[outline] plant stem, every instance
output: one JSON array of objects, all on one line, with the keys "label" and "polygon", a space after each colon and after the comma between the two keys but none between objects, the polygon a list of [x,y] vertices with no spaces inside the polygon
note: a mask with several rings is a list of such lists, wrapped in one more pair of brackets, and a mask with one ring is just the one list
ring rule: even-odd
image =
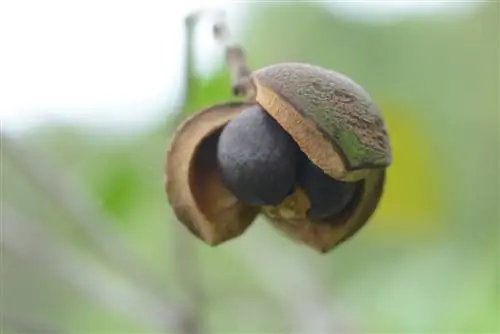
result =
[{"label": "plant stem", "polygon": [[244,96],[249,101],[254,100],[255,96],[255,88],[252,83],[250,76],[251,76],[251,71],[247,66],[245,53],[242,47],[234,41],[229,29],[224,19],[222,15],[213,27],[213,34],[215,39],[221,44],[225,51],[227,66],[230,74],[232,91],[235,96]]}]

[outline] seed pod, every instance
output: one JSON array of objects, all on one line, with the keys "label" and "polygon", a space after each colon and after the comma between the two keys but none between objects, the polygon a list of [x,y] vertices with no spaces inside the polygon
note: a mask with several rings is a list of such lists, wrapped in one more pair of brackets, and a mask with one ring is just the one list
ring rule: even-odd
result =
[{"label": "seed pod", "polygon": [[[295,239],[312,247],[321,252],[327,252],[356,233],[373,214],[380,200],[385,178],[385,171],[392,159],[389,140],[385,125],[378,108],[364,89],[349,78],[339,73],[313,65],[298,63],[284,63],[269,66],[256,71],[251,75],[256,94],[256,100],[292,137],[309,160],[329,177],[339,181],[359,183],[356,192],[341,211],[324,221],[313,220],[307,214],[316,200],[308,197],[315,185],[309,185],[304,189],[297,185],[295,192],[277,206],[264,206],[263,211],[273,225]],[[336,199],[332,196],[332,206]]]},{"label": "seed pod", "polygon": [[296,169],[300,151],[291,137],[281,128],[277,122],[258,105],[256,105],[245,109],[225,126],[219,138],[217,157],[222,181],[233,194],[245,203],[256,206],[271,205],[278,205],[293,191],[296,175]]},{"label": "seed pod", "polygon": [[259,208],[248,206],[237,199],[222,183],[216,160],[216,155],[218,139],[222,130],[227,123],[244,109],[252,105],[241,103],[227,103],[209,107],[196,113],[181,124],[172,138],[166,155],[165,174],[165,189],[174,213],[180,222],[193,234],[209,245],[217,245],[236,237],[243,233],[253,221],[259,212]]},{"label": "seed pod", "polygon": [[[292,238],[325,254],[352,236],[364,226],[378,206],[383,190],[387,168],[392,160],[389,139],[380,111],[363,88],[342,74],[313,65],[297,63],[283,63],[269,66],[253,72],[249,80],[251,93],[247,103],[227,103],[202,110],[183,123],[174,136],[167,154],[165,187],[168,197],[177,218],[195,235],[210,245],[216,245],[241,235],[255,219],[260,210],[269,219],[271,224]],[[262,178],[273,184],[267,194],[265,186],[251,183]],[[275,155],[269,154],[268,145],[276,142]],[[263,121],[262,111],[266,112],[275,122]],[[307,163],[297,161],[294,149]],[[257,112],[250,106],[260,106]]]}]

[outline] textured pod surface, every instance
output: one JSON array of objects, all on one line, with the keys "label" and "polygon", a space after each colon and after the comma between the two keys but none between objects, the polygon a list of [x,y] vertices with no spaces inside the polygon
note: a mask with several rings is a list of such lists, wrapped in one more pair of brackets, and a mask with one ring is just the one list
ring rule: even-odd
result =
[{"label": "textured pod surface", "polygon": [[166,155],[165,174],[165,188],[168,199],[178,220],[196,236],[208,244],[216,245],[241,235],[253,221],[258,213],[258,209],[247,205],[238,200],[222,183],[217,166],[216,155],[218,138],[224,126],[244,109],[250,105],[239,103],[229,103],[210,107],[199,112],[183,122],[173,137]]},{"label": "textured pod surface", "polygon": [[253,80],[256,87],[256,99],[282,126],[295,140],[310,160],[328,174],[337,179],[352,180],[364,178],[371,168],[383,168],[389,166],[392,160],[389,140],[385,125],[378,108],[364,89],[345,75],[313,65],[298,63],[283,63],[269,66],[253,72]]},{"label": "textured pod surface", "polygon": [[289,237],[316,250],[321,253],[327,253],[357,233],[367,222],[376,210],[382,194],[385,181],[385,169],[375,169],[370,171],[362,181],[353,199],[341,213],[325,221],[320,222],[312,220],[307,217],[307,212],[310,208],[311,204],[307,196],[300,187],[291,195],[277,207],[267,206],[263,208],[263,212],[270,220],[271,224],[279,230],[285,233]]},{"label": "textured pod surface", "polygon": [[277,122],[264,111],[258,104],[244,110],[227,124],[222,131],[218,144],[217,158],[222,181],[235,196],[245,203],[256,206],[269,205],[278,205],[292,192],[295,181],[297,165],[300,152],[296,144],[287,132],[282,129]]}]

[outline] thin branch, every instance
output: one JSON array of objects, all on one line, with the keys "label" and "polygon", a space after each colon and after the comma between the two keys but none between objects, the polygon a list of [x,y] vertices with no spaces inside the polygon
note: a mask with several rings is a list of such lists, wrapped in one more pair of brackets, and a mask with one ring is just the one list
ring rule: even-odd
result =
[{"label": "thin branch", "polygon": [[255,89],[250,79],[251,71],[247,65],[245,53],[242,47],[234,41],[229,29],[225,21],[225,15],[220,15],[213,27],[213,33],[214,37],[221,45],[224,49],[226,54],[226,62],[231,78],[231,85],[234,96],[243,96],[248,100],[253,100],[255,96]]},{"label": "thin branch", "polygon": [[[186,334],[195,334],[207,331],[203,327],[203,301],[204,299],[201,284],[202,277],[199,268],[199,259],[196,253],[195,241],[181,226],[181,224],[174,224],[173,228],[174,230],[172,242],[174,249],[172,253],[172,260],[177,281],[184,294],[187,305],[187,311],[185,314],[184,326],[179,333]],[[186,62],[184,74],[186,82],[184,90],[184,98],[181,105],[182,114],[190,112],[187,108],[188,102],[195,97],[198,91],[198,87],[194,70],[194,30],[199,20],[205,13],[201,11],[188,15],[185,20],[186,44],[185,54]]]},{"label": "thin branch", "polygon": [[8,329],[13,330],[20,333],[31,334],[62,334],[63,332],[45,324],[39,321],[28,320],[25,315],[19,316],[14,316],[10,314],[6,314],[2,309],[0,320],[0,333],[3,333],[3,329]]},{"label": "thin branch", "polygon": [[300,258],[288,253],[284,262],[282,257],[266,233],[258,236],[259,248],[255,248],[255,243],[243,243],[233,252],[240,262],[249,267],[261,284],[273,298],[279,301],[284,306],[292,321],[292,329],[290,333],[303,334],[315,333],[319,334],[342,333],[354,333],[358,332],[353,322],[348,320],[338,307],[334,308],[329,297],[330,292],[328,288],[323,285],[312,268]]},{"label": "thin branch", "polygon": [[59,277],[71,285],[84,296],[93,300],[106,307],[111,311],[131,319],[156,331],[163,332],[181,327],[178,319],[182,319],[179,312],[155,296],[109,274],[104,269],[99,267],[93,262],[66,245],[61,243],[35,226],[39,224],[31,222],[13,209],[2,203],[3,208],[2,217],[2,233],[0,241],[1,247],[28,262]]},{"label": "thin branch", "polygon": [[133,280],[154,290],[159,295],[165,295],[164,291],[159,286],[160,279],[150,274],[152,270],[147,270],[133,252],[119,236],[111,228],[112,224],[101,217],[98,207],[94,205],[90,197],[86,196],[83,188],[71,176],[64,167],[58,165],[54,159],[50,159],[47,153],[29,149],[15,140],[8,138],[2,134],[1,140],[2,144],[2,160],[6,156],[23,174],[26,178],[42,190],[46,196],[70,217],[70,221],[83,234],[108,262],[129,276]]}]

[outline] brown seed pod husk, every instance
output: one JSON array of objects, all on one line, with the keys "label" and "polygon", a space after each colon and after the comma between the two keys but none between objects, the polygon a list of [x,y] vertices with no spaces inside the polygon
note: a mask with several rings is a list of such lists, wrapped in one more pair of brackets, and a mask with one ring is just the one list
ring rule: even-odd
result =
[{"label": "brown seed pod husk", "polygon": [[259,208],[247,206],[238,200],[222,183],[218,171],[216,159],[217,139],[225,125],[244,108],[250,104],[235,102],[230,102],[209,107],[196,113],[181,124],[172,138],[166,154],[165,175],[165,190],[174,213],[180,222],[194,235],[209,245],[217,245],[241,235],[255,219],[259,212]]},{"label": "brown seed pod husk", "polygon": [[355,181],[365,178],[371,169],[386,168],[392,160],[389,140],[385,125],[378,108],[364,89],[349,78],[339,73],[313,65],[300,63],[282,63],[265,67],[252,73],[252,78],[256,91],[256,100],[294,139],[302,150],[312,162],[333,178],[342,181]]},{"label": "brown seed pod husk", "polygon": [[304,192],[299,187],[277,207],[263,207],[262,211],[270,220],[272,225],[292,239],[298,242],[306,245],[316,250],[321,253],[327,253],[351,237],[361,229],[375,212],[381,198],[385,181],[385,169],[372,169],[361,182],[359,189],[350,204],[338,215],[322,221],[312,221],[306,217],[306,213],[310,206],[310,202]]}]

